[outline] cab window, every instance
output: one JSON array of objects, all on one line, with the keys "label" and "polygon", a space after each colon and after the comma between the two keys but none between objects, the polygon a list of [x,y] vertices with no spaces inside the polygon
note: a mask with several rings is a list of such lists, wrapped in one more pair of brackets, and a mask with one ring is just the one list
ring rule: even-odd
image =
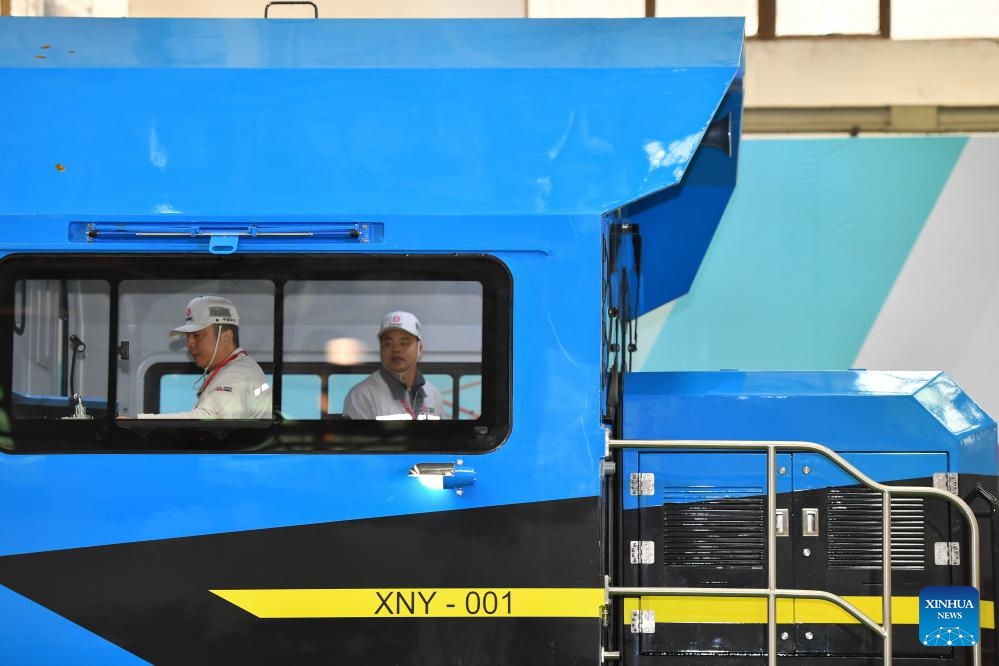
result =
[{"label": "cab window", "polygon": [[[500,445],[510,430],[511,280],[504,264],[488,256],[308,255],[253,255],[234,257],[179,255],[13,255],[0,262],[3,326],[7,336],[3,404],[11,418],[10,452],[133,451],[254,451],[285,452],[485,451]],[[379,345],[384,316],[395,311],[413,316],[395,327],[418,331],[419,356],[411,375],[405,362],[390,372]],[[404,398],[394,414],[371,416],[344,408],[352,389],[372,378],[392,384],[388,399]],[[266,397],[256,411],[233,409],[227,394],[246,389]],[[209,397],[226,408],[204,411],[205,386],[218,393]],[[211,321],[206,342],[199,339],[204,321]],[[218,367],[224,355],[233,366]],[[415,406],[419,415],[405,416]]]}]

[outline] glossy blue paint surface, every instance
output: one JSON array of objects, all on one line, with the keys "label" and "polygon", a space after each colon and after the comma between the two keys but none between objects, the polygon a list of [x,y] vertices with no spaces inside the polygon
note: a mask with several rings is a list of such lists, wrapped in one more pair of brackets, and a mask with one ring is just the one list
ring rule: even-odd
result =
[{"label": "glossy blue paint surface", "polygon": [[74,222],[300,224],[362,220],[384,224],[384,237],[365,245],[328,241],[240,241],[239,252],[487,252],[505,262],[514,278],[513,432],[499,450],[467,459],[479,481],[462,496],[426,491],[404,473],[415,462],[452,460],[455,456],[227,455],[0,455],[0,487],[10,490],[17,517],[0,527],[0,552],[5,554],[309,523],[598,495],[604,435],[600,422],[601,214],[682,182],[704,130],[742,70],[742,20],[498,21],[232,21],[1,19],[0,76],[8,101],[0,131],[0,252],[206,252],[207,240],[82,240]]},{"label": "glossy blue paint surface", "polygon": [[0,252],[205,252],[207,240],[84,241],[70,230],[79,222],[289,224],[361,220],[384,223],[384,237],[366,245],[327,241],[241,241],[238,252],[489,252],[505,262],[514,277],[513,433],[499,450],[467,459],[479,481],[462,496],[427,491],[405,475],[412,463],[451,459],[455,456],[219,455],[0,456],[0,487],[10,489],[18,516],[0,528],[0,552],[5,554],[299,524],[598,495],[598,460],[604,451],[600,415],[600,214],[680,182],[708,123],[742,66],[742,21],[732,19],[648,21],[252,21],[1,19],[0,74],[8,102],[0,134]]},{"label": "glossy blue paint surface", "polygon": [[[600,424],[599,384],[600,315],[590,296],[601,291],[598,271],[580,272],[579,267],[600,265],[599,218],[553,219],[546,233],[580,239],[550,254],[542,249],[496,253],[514,275],[514,320],[531,324],[513,327],[513,433],[496,451],[462,457],[477,472],[477,482],[462,495],[425,489],[406,473],[415,462],[455,461],[455,455],[197,454],[0,455],[0,486],[8,491],[14,517],[0,526],[0,554],[7,554],[283,526],[591,496],[599,495],[599,459],[603,454],[604,434]],[[421,230],[409,223],[403,236],[415,245]],[[456,233],[461,220],[448,220],[441,228]],[[560,276],[576,275],[573,289],[567,289]],[[444,243],[435,236],[424,243]]]},{"label": "glossy blue paint surface", "polygon": [[151,215],[168,217],[321,215],[601,213],[678,183],[704,130],[741,65],[742,21],[732,19],[660,21],[235,21],[3,19],[0,23],[0,73],[8,101],[0,134],[1,216]]},{"label": "glossy blue paint surface", "polygon": [[[624,209],[624,215],[628,221],[639,226],[646,259],[642,264],[638,314],[644,314],[687,293],[691,287],[734,189],[741,145],[742,91],[740,77],[729,90],[715,114],[715,123],[731,122],[729,152],[718,146],[701,145],[686,170],[682,188],[669,188],[633,203]],[[752,231],[756,223],[746,225]]]},{"label": "glossy blue paint surface", "polygon": [[[863,471],[879,482],[913,478],[927,471],[996,475],[997,465],[997,425],[944,373],[855,371],[821,372],[709,372],[631,373],[625,377],[624,437],[630,439],[672,439],[808,441],[825,445],[840,453],[864,461]],[[823,477],[802,478],[794,490],[810,489],[845,482],[846,475]],[[718,455],[710,466],[721,474],[730,466]]]},{"label": "glossy blue paint surface", "polygon": [[[702,451],[694,452],[667,452],[630,450],[624,458],[623,473],[653,473],[658,491],[655,495],[635,496],[627,494],[622,497],[624,509],[655,508],[665,503],[678,504],[740,497],[765,495],[767,488],[766,452],[745,452],[723,453]],[[895,452],[839,452],[847,461],[869,477],[881,482],[904,481],[932,478],[934,473],[951,471],[948,453],[943,451],[918,453],[899,451]],[[785,468],[786,473],[777,475],[776,490],[778,494],[807,491],[838,486],[856,486],[860,482],[826,457],[819,454],[796,452],[776,454],[776,466]]]},{"label": "glossy blue paint surface", "polygon": [[78,666],[82,664],[91,664],[105,666],[143,666],[149,663],[118,646],[38,604],[0,585],[0,617],[5,618],[0,624],[0,663],[21,666]]},{"label": "glossy blue paint surface", "polygon": [[[0,67],[241,68],[357,68],[361,69],[504,68],[556,69],[571,68],[656,68],[729,67],[740,65],[743,19],[594,20],[590,19],[554,20],[493,19],[441,20],[313,20],[197,19],[95,19],[84,22],[59,18],[4,18],[4,25],[13,37],[0,43]],[[36,55],[47,56],[39,63],[31,59]]]}]

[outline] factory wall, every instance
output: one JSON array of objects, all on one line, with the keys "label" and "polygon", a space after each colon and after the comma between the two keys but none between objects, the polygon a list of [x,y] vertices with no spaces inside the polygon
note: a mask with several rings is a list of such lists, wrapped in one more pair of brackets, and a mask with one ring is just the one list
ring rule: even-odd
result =
[{"label": "factory wall", "polygon": [[999,136],[887,136],[873,138],[746,138],[742,145],[738,185],[689,294],[641,319],[637,370],[812,369],[945,370],[993,416],[999,415],[999,209]]}]

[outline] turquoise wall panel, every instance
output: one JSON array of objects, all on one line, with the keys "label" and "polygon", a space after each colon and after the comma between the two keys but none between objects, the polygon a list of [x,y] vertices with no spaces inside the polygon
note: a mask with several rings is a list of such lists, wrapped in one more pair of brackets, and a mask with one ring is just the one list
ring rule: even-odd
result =
[{"label": "turquoise wall panel", "polygon": [[737,188],[689,294],[675,302],[657,339],[639,341],[651,347],[640,370],[787,369],[841,369],[851,367],[866,336],[967,141],[967,137],[894,137],[888,138],[776,139],[747,140],[743,143]]}]

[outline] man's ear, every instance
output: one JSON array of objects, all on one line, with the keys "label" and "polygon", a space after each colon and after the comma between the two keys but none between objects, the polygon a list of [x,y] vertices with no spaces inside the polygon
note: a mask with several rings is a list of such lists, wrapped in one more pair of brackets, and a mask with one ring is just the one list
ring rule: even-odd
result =
[{"label": "man's ear", "polygon": [[423,359],[422,358],[423,354],[423,350],[422,341],[418,340],[418,361]]}]

